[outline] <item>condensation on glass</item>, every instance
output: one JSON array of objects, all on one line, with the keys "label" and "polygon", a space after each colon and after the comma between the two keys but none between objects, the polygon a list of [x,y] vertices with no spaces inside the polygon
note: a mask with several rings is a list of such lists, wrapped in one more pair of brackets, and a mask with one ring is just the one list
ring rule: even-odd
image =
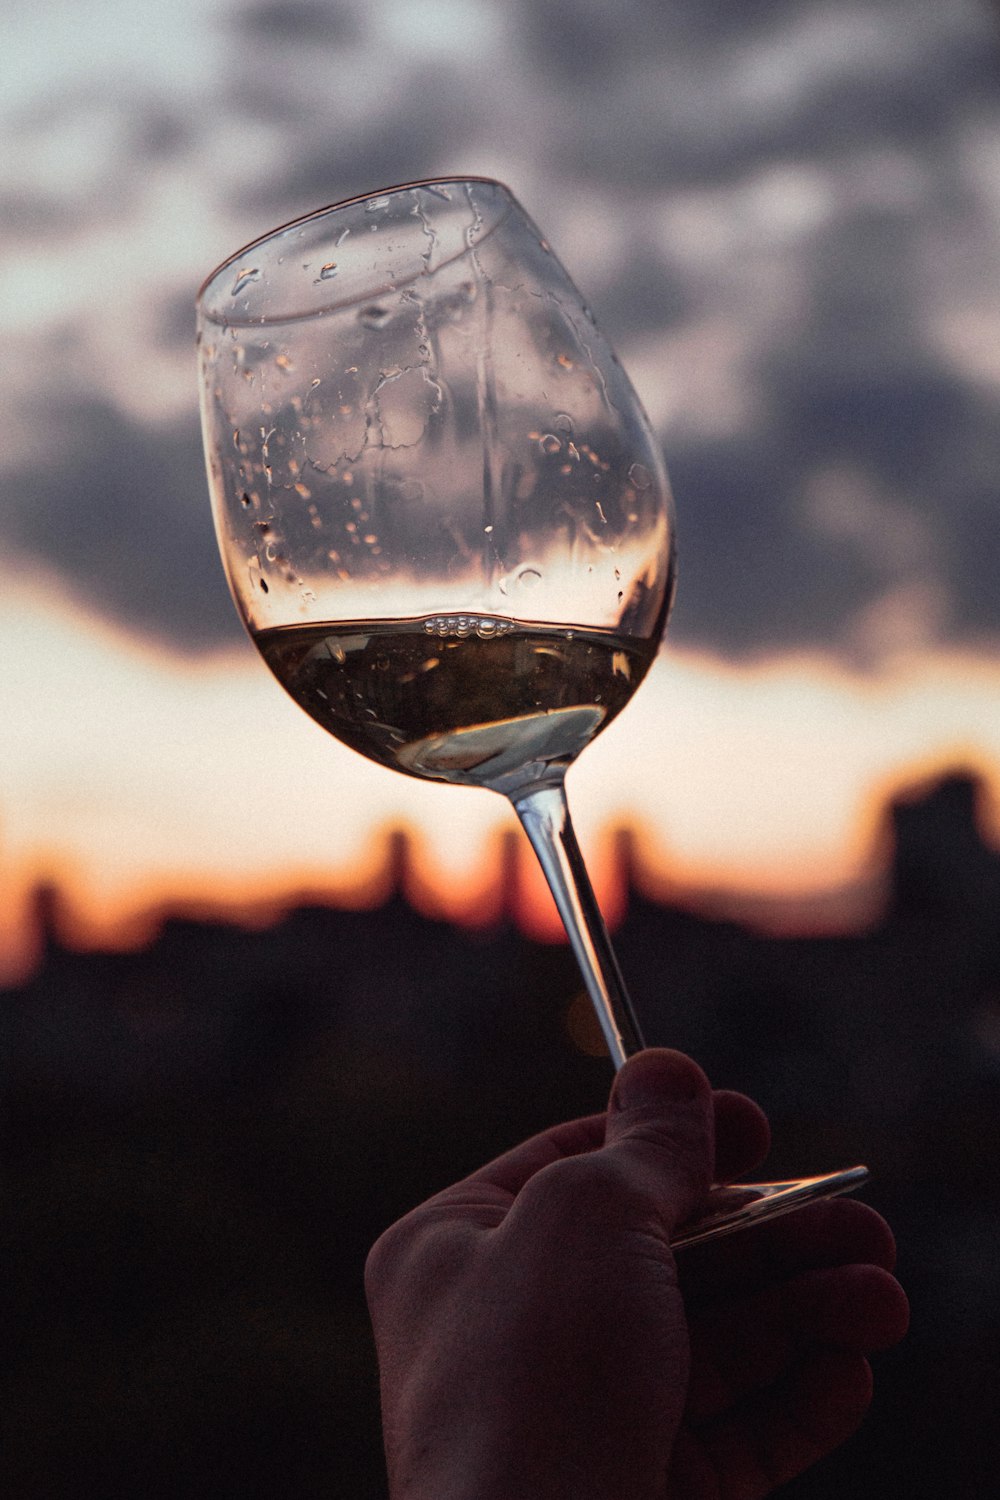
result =
[{"label": "condensation on glass", "polygon": [[420,183],[320,211],[270,234],[229,259],[208,279],[198,299],[203,415],[220,545],[238,606],[250,629],[371,615],[372,601],[390,572],[399,616],[456,611],[586,624],[644,637],[661,630],[673,580],[672,509],[662,455],[627,377],[549,245],[503,185],[477,179]]}]

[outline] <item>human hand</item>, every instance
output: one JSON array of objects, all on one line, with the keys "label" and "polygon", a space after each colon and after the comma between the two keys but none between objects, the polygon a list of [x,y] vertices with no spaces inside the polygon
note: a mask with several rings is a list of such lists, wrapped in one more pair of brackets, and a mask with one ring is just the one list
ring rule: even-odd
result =
[{"label": "human hand", "polygon": [[769,1127],[760,1109],[744,1096],[711,1089],[700,1069],[680,1053],[650,1049],[628,1062],[615,1080],[608,1113],[548,1129],[422,1205],[383,1234],[368,1258],[366,1282],[379,1360],[391,1500],[758,1500],[840,1444],[858,1426],[871,1398],[871,1374],[866,1355],[903,1337],[907,1300],[891,1275],[895,1246],[885,1221],[862,1203],[839,1199],[814,1204],[731,1238],[672,1254],[672,1229],[696,1213],[712,1183],[746,1174],[766,1155]]}]

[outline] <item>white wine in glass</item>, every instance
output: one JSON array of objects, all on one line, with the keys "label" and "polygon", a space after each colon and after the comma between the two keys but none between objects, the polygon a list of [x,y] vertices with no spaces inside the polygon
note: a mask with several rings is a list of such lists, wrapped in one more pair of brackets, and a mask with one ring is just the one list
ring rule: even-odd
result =
[{"label": "white wine in glass", "polygon": [[[616,1067],[644,1043],[570,824],[563,779],[575,756],[623,710],[656,657],[675,583],[673,507],[661,452],[629,379],[546,240],[502,183],[471,177],[414,183],[335,205],[275,230],[224,262],[204,283],[198,301],[203,426],[217,536],[236,607],[267,665],[295,700],[336,739],[404,775],[494,790],[510,799],[543,866]],[[863,1167],[821,1177],[714,1189],[700,1217],[675,1236],[677,1246],[717,1235],[859,1183]]]}]

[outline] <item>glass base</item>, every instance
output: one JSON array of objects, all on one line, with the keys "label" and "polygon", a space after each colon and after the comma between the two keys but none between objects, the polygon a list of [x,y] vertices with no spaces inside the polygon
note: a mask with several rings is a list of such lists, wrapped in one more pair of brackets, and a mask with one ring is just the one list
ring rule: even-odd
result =
[{"label": "glass base", "polygon": [[671,1246],[674,1250],[729,1234],[792,1211],[815,1199],[845,1193],[862,1185],[868,1178],[868,1169],[861,1165],[837,1172],[780,1182],[735,1184],[712,1189],[702,1213],[678,1227],[671,1239]]}]

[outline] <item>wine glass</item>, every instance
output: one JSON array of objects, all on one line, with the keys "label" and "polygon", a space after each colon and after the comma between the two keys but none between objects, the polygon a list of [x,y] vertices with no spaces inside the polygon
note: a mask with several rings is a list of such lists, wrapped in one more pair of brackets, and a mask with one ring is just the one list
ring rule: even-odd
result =
[{"label": "wine glass", "polygon": [[[213,508],[221,554],[237,610],[266,663],[295,700],[336,738],[383,765],[415,777],[491,789],[509,798],[542,864],[616,1067],[644,1045],[570,822],[563,781],[571,762],[622,710],[643,680],[657,652],[674,591],[673,507],[661,452],[626,374],[550,246],[502,183],[482,178],[443,179],[392,188],[321,210],[267,234],[223,263],[203,285],[198,299],[202,416]],[[714,1189],[703,1215],[677,1233],[676,1245],[707,1238],[856,1183],[866,1174],[859,1168],[825,1177]]]}]

